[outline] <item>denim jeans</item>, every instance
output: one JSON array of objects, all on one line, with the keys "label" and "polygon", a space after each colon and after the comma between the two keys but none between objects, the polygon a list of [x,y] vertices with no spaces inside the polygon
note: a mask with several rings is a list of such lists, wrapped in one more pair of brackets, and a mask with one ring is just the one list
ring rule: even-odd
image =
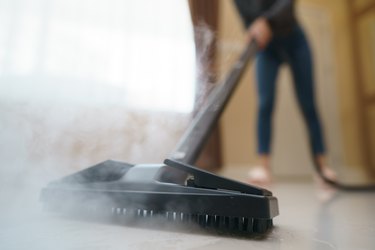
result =
[{"label": "denim jeans", "polygon": [[256,73],[258,100],[257,135],[258,149],[258,154],[269,154],[272,136],[272,115],[274,107],[276,86],[276,77],[281,64],[285,62],[289,65],[293,78],[295,92],[299,106],[305,120],[308,129],[310,144],[315,155],[324,154],[325,150],[321,125],[315,102],[314,91],[313,66],[311,53],[309,45],[304,33],[301,27],[297,26],[289,35],[281,37],[274,37],[264,50],[258,52],[256,58]]}]

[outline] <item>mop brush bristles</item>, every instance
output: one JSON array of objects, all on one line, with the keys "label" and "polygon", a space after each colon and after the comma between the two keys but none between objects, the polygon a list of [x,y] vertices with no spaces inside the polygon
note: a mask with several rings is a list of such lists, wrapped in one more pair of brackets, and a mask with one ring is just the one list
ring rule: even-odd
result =
[{"label": "mop brush bristles", "polygon": [[278,214],[277,200],[269,191],[250,186],[212,174],[208,172],[171,160],[165,160],[169,167],[177,168],[190,176],[184,185],[163,182],[159,181],[161,175],[167,165],[161,164],[155,165],[134,165],[112,161],[107,161],[57,181],[51,183],[41,191],[41,199],[49,209],[66,214],[73,214],[79,217],[94,218],[109,218],[113,222],[130,224],[139,223],[144,223],[149,220],[159,223],[168,222],[177,225],[197,225],[205,229],[225,232],[248,233],[263,233],[272,227],[272,218]]}]

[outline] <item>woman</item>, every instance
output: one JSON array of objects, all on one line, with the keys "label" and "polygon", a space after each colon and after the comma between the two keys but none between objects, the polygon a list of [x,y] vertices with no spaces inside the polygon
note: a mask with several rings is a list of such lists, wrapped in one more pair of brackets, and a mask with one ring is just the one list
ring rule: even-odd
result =
[{"label": "woman", "polygon": [[256,74],[258,101],[257,134],[258,151],[259,159],[259,166],[249,172],[249,182],[257,185],[266,186],[271,183],[270,156],[271,150],[272,128],[272,114],[274,105],[276,80],[277,74],[281,64],[286,62],[290,67],[294,82],[294,86],[299,106],[302,112],[307,125],[312,151],[316,160],[324,174],[331,179],[335,179],[335,173],[326,165],[325,158],[326,149],[324,143],[322,130],[318,113],[315,105],[314,90],[313,68],[310,48],[304,33],[297,20],[295,14],[295,0],[234,0],[240,14],[247,29],[247,37],[248,41],[255,40],[259,48],[256,58]]}]

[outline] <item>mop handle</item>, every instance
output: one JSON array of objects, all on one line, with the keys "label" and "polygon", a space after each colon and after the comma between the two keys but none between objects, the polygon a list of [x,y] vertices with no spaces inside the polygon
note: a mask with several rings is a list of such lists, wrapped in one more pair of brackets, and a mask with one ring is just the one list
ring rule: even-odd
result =
[{"label": "mop handle", "polygon": [[194,164],[198,157],[205,143],[221,115],[239,82],[249,62],[254,58],[258,48],[255,42],[253,40],[244,50],[225,78],[211,90],[203,107],[198,111],[172,153],[170,158],[188,164]]}]

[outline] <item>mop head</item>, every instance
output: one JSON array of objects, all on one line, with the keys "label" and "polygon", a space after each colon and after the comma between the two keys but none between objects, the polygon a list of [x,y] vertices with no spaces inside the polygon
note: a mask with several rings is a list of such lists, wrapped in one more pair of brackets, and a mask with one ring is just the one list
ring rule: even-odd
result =
[{"label": "mop head", "polygon": [[[222,232],[245,233],[245,234],[258,233],[263,234],[273,227],[272,219],[278,215],[278,203],[276,198],[267,190],[237,182],[168,158],[163,164],[143,164],[135,165],[109,160],[48,184],[41,192],[41,200],[49,210],[79,217],[87,217],[110,218],[112,222],[123,222],[132,225],[150,220],[159,223],[169,222],[180,225],[191,225],[210,230]],[[187,177],[184,184],[171,183],[162,181],[163,173],[172,169],[178,171]]]}]

